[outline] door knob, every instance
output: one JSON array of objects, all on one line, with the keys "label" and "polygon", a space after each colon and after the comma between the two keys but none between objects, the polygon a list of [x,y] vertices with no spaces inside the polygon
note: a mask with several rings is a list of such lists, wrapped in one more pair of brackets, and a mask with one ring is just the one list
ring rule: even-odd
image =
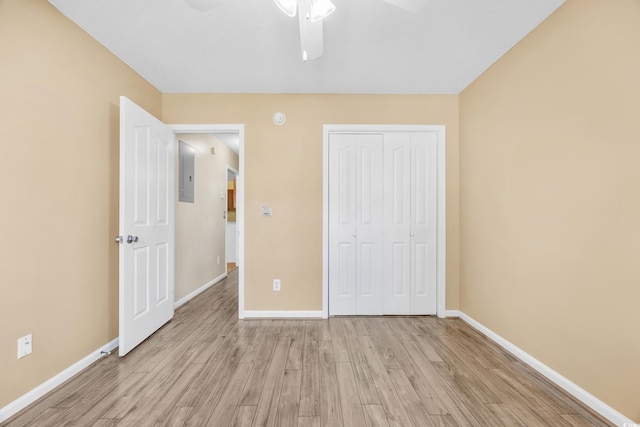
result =
[{"label": "door knob", "polygon": [[127,243],[132,244],[130,243],[138,242],[139,239],[138,236],[127,235]]},{"label": "door knob", "polygon": [[123,236],[116,236],[114,240],[119,243],[123,242]]}]

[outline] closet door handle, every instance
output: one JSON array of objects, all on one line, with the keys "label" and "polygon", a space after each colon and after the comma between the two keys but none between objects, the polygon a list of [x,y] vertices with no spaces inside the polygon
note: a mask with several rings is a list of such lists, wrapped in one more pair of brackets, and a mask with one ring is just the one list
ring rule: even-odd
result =
[{"label": "closet door handle", "polygon": [[352,237],[356,238],[357,236],[358,235],[354,233],[353,235],[352,233]]}]

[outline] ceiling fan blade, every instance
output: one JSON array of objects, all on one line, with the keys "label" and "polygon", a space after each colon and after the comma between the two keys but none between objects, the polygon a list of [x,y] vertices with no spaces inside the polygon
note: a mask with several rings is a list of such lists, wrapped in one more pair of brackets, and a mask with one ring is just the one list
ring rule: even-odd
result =
[{"label": "ceiling fan blade", "polygon": [[218,0],[185,0],[188,5],[192,8],[201,12],[205,12],[215,7],[218,2]]},{"label": "ceiling fan blade", "polygon": [[310,0],[300,0],[298,4],[298,9],[300,33],[301,50],[302,56],[304,61],[315,59],[323,55],[323,24],[322,20],[313,23],[310,18]]},{"label": "ceiling fan blade", "polygon": [[413,12],[417,12],[429,2],[429,0],[382,0],[388,3],[408,11]]}]

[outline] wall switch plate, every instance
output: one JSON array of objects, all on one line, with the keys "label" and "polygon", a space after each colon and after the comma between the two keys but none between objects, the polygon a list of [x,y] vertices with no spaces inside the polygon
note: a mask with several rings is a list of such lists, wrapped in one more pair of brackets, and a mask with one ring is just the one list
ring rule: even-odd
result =
[{"label": "wall switch plate", "polygon": [[25,336],[18,339],[18,359],[19,359],[31,353],[32,353],[32,334],[30,334]]},{"label": "wall switch plate", "polygon": [[281,289],[281,280],[279,279],[274,279],[273,282],[273,291],[280,291]]},{"label": "wall switch plate", "polygon": [[220,256],[217,256],[217,264],[220,264]]}]

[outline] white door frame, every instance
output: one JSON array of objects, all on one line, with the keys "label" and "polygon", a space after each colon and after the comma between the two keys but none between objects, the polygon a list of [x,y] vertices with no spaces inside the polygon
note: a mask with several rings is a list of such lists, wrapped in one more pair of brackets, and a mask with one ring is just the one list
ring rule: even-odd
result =
[{"label": "white door frame", "polygon": [[329,264],[328,260],[329,242],[329,220],[328,216],[329,194],[329,133],[369,133],[392,132],[436,132],[438,136],[437,141],[437,230],[437,260],[436,264],[437,272],[437,317],[445,318],[446,304],[446,172],[445,165],[446,161],[445,130],[445,125],[346,125],[323,125],[323,132],[323,258],[322,283],[323,303],[322,314],[323,318],[328,318],[329,308],[329,289],[328,282]]},{"label": "white door frame", "polygon": [[244,318],[244,235],[244,175],[245,171],[244,162],[244,124],[171,124],[174,134],[187,133],[237,133],[239,136],[239,171],[237,171],[237,191],[236,200],[237,204],[236,217],[236,221],[238,233],[238,253],[239,275],[238,302],[238,312],[240,320]]}]

